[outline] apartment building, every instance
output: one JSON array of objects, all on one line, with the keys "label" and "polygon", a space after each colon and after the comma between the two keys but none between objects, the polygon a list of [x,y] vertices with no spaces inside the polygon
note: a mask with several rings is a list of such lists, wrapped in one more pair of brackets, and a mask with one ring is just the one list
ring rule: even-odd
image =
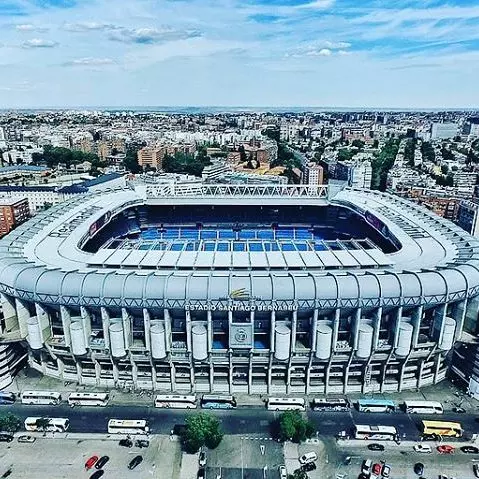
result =
[{"label": "apartment building", "polygon": [[26,197],[18,199],[16,198],[0,197],[0,237],[3,237],[16,227],[24,222],[30,217],[28,200]]}]

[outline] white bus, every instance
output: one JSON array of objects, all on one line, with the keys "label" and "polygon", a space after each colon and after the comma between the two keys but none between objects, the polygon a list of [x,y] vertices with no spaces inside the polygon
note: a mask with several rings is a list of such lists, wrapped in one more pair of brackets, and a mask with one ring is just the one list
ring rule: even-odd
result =
[{"label": "white bus", "polygon": [[50,405],[58,405],[61,401],[61,395],[59,392],[51,391],[24,391],[21,396],[21,400],[22,404]]},{"label": "white bus", "polygon": [[94,393],[74,392],[69,395],[68,400],[68,404],[71,406],[107,406],[109,399],[109,393]]},{"label": "white bus", "polygon": [[350,408],[350,404],[348,400],[341,398],[313,398],[311,405],[312,410],[317,411],[349,411]]},{"label": "white bus", "polygon": [[444,410],[442,405],[440,402],[432,401],[407,401],[407,399],[404,403],[404,409],[406,413],[431,414],[443,414]]},{"label": "white bus", "polygon": [[155,407],[160,408],[177,408],[192,409],[197,408],[196,399],[196,395],[184,395],[186,396],[178,395],[156,395],[154,403]]},{"label": "white bus", "polygon": [[395,427],[389,426],[363,425],[354,425],[354,435],[356,439],[384,440],[393,440],[397,438],[397,431]]},{"label": "white bus", "polygon": [[108,422],[108,434],[149,434],[149,428],[145,420],[130,420],[110,419]]},{"label": "white bus", "polygon": [[268,398],[267,407],[268,410],[277,410],[275,411],[284,410],[282,411],[289,410],[296,410],[305,411],[305,400],[302,398],[283,398],[271,397]]},{"label": "white bus", "polygon": [[[24,422],[24,424],[26,431],[39,431],[60,432],[64,432],[69,429],[70,422],[68,418],[55,418],[33,417],[27,417]],[[48,423],[45,422],[48,420]]]}]

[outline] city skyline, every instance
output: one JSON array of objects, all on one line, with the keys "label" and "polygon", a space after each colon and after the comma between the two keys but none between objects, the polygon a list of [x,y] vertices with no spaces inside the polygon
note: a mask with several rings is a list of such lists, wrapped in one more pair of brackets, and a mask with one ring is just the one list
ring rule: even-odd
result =
[{"label": "city skyline", "polygon": [[363,2],[359,8],[348,0],[269,0],[242,2],[223,0],[219,2],[190,0],[163,1],[133,0],[114,8],[109,0],[12,0],[0,6],[2,25],[0,56],[3,74],[0,84],[0,101],[5,108],[26,108],[91,106],[156,105],[221,105],[226,108],[239,105],[281,107],[309,105],[326,108],[428,109],[435,108],[473,108],[479,106],[479,96],[475,83],[479,70],[478,34],[479,6],[470,0],[416,2],[401,1],[388,8],[374,0]]}]

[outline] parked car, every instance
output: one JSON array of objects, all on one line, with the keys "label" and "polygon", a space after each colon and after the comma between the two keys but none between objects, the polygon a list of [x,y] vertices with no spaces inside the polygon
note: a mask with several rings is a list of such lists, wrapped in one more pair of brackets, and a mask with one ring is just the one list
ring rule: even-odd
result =
[{"label": "parked car", "polygon": [[200,468],[197,473],[197,479],[205,479],[205,470],[204,468]]},{"label": "parked car", "polygon": [[455,449],[453,446],[449,445],[439,445],[441,446],[437,446],[437,451],[441,454],[450,454],[454,453]]},{"label": "parked car", "polygon": [[9,442],[13,441],[14,435],[13,437],[13,433],[6,431],[1,431],[0,434],[0,442]]},{"label": "parked car", "polygon": [[390,476],[391,468],[392,467],[387,464],[383,464],[382,466],[382,470],[381,472],[382,476],[384,479],[388,479]]},{"label": "parked car", "polygon": [[95,456],[91,456],[86,462],[85,465],[85,469],[88,470],[94,467],[94,466],[98,460],[99,459],[98,456],[94,455]]},{"label": "parked car", "polygon": [[109,460],[109,456],[101,456],[99,460],[96,462],[95,467],[97,469],[102,469],[106,464]]},{"label": "parked car", "polygon": [[287,471],[285,466],[284,465],[280,465],[278,469],[279,471],[280,479],[287,479],[288,477]]},{"label": "parked car", "polygon": [[317,467],[315,462],[311,462],[305,464],[300,467],[300,470],[304,472],[309,472],[315,470]]},{"label": "parked car", "polygon": [[133,441],[129,439],[122,439],[119,441],[119,445],[125,447],[131,448],[133,445]]},{"label": "parked car", "polygon": [[372,469],[372,473],[379,476],[381,473],[382,468],[381,464],[377,463],[374,463]]},{"label": "parked car", "polygon": [[476,478],[479,478],[479,466],[478,464],[474,464],[473,467],[473,471]]},{"label": "parked car", "polygon": [[471,445],[466,445],[468,446],[463,446],[460,448],[462,452],[470,454],[479,454],[479,448],[476,447]]},{"label": "parked car", "polygon": [[104,471],[100,469],[100,470],[95,471],[90,477],[89,479],[97,479],[101,478],[104,474]]},{"label": "parked car", "polygon": [[432,453],[432,448],[430,445],[424,444],[417,444],[413,446],[414,451],[420,453]]},{"label": "parked car", "polygon": [[204,467],[206,464],[206,455],[205,451],[200,451],[199,457],[198,459],[199,465],[200,467]]},{"label": "parked car", "polygon": [[141,448],[145,448],[149,447],[149,441],[147,440],[136,440],[135,442],[135,446]]},{"label": "parked car", "polygon": [[32,443],[36,441],[36,439],[34,436],[26,435],[22,435],[18,437],[18,442],[23,443]]},{"label": "parked car", "polygon": [[368,476],[370,475],[372,467],[372,461],[369,459],[363,461],[361,471],[362,473]]},{"label": "parked car", "polygon": [[313,451],[312,451],[305,454],[299,458],[299,462],[302,464],[305,464],[316,461],[317,459],[317,454]]},{"label": "parked car", "polygon": [[385,446],[381,444],[375,443],[370,443],[372,444],[368,444],[367,448],[372,451],[383,451],[385,450]]},{"label": "parked car", "polygon": [[128,465],[128,469],[132,470],[133,469],[137,467],[143,461],[143,457],[141,455],[137,455],[132,459]]},{"label": "parked car", "polygon": [[424,464],[423,464],[419,462],[414,465],[414,471],[416,475],[422,476],[424,473]]},{"label": "parked car", "polygon": [[458,413],[464,413],[466,412],[465,408],[458,406],[457,406],[453,408],[453,412]]}]

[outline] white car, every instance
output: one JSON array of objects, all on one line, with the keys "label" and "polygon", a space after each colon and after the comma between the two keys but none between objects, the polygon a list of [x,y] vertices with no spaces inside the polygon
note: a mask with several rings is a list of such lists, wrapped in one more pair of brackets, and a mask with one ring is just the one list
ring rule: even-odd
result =
[{"label": "white car", "polygon": [[303,465],[311,462],[315,462],[317,459],[317,454],[314,452],[312,451],[305,454],[299,458],[299,462]]},{"label": "white car", "polygon": [[417,444],[413,446],[414,451],[420,453],[432,453],[432,448],[430,445],[422,444]]},{"label": "white car", "polygon": [[280,479],[287,479],[288,477],[287,471],[285,466],[284,465],[280,465],[279,468]]}]

